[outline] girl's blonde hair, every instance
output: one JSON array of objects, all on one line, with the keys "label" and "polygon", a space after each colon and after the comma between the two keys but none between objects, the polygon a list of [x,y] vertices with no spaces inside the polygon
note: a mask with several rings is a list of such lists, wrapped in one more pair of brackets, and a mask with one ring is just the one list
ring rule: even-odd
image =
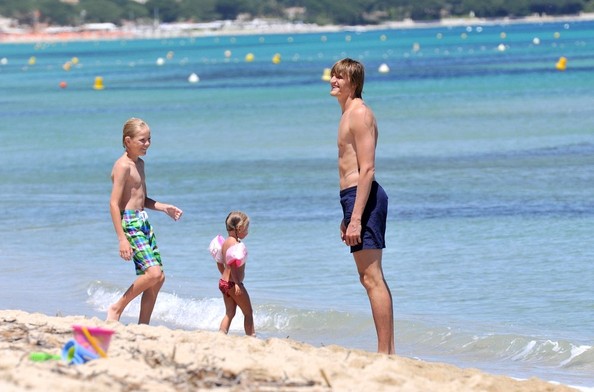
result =
[{"label": "girl's blonde hair", "polygon": [[249,224],[249,218],[246,214],[241,211],[231,211],[225,220],[226,228],[227,232],[234,232],[237,240],[238,238],[238,234],[239,230],[247,228]]},{"label": "girl's blonde hair", "polygon": [[133,138],[137,134],[139,130],[144,128],[146,129],[150,129],[148,125],[143,119],[133,117],[129,119],[124,123],[123,131],[122,144],[124,148],[126,148],[125,141],[126,137]]}]

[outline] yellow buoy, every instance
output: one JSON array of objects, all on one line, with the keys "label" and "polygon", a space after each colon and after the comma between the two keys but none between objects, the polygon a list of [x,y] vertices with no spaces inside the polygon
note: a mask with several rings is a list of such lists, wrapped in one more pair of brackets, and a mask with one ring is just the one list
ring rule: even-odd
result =
[{"label": "yellow buoy", "polygon": [[30,65],[34,65],[36,62],[36,58],[35,56],[31,56],[28,61],[29,66]]},{"label": "yellow buoy", "polygon": [[100,76],[96,76],[95,79],[93,87],[96,90],[102,90],[104,89],[103,78]]},{"label": "yellow buoy", "polygon": [[246,53],[245,60],[247,62],[252,62],[254,59],[254,55],[252,53],[248,53],[247,55]]},{"label": "yellow buoy", "polygon": [[560,71],[565,71],[567,66],[567,58],[562,56],[562,58],[561,56],[556,64],[556,69]]},{"label": "yellow buoy", "polygon": [[279,64],[281,61],[281,55],[278,53],[277,53],[273,56],[272,61],[275,64]]},{"label": "yellow buoy", "polygon": [[329,82],[331,79],[331,69],[329,68],[325,68],[323,71],[323,73],[321,79],[323,81]]},{"label": "yellow buoy", "polygon": [[75,65],[79,63],[79,59],[77,57],[73,57],[71,60],[71,63]]}]

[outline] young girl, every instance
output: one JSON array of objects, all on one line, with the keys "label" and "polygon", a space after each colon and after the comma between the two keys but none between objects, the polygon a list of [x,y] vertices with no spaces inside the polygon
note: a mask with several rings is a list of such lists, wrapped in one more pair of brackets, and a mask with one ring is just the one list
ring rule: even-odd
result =
[{"label": "young girl", "polygon": [[249,217],[241,211],[233,211],[227,217],[225,222],[228,235],[226,239],[219,235],[212,240],[209,249],[216,262],[221,275],[219,282],[219,288],[223,295],[226,312],[221,322],[219,330],[224,333],[228,333],[232,320],[235,316],[237,305],[244,314],[244,328],[246,335],[255,336],[252,306],[249,295],[243,284],[245,273],[245,264],[247,260],[247,250],[242,241],[249,233]]},{"label": "young girl", "polygon": [[181,217],[183,211],[172,205],[158,202],[148,197],[146,187],[143,156],[145,155],[151,143],[150,127],[142,120],[137,118],[131,118],[124,124],[122,140],[125,151],[121,157],[115,162],[111,175],[113,184],[110,202],[110,212],[114,227],[119,243],[119,254],[126,261],[133,259],[137,276],[134,282],[117,302],[109,306],[107,314],[107,320],[119,320],[125,308],[133,299],[142,294],[139,318],[139,324],[148,324],[159,292],[165,279],[162,269],[161,257],[156,242],[153,230],[149,222],[145,208],[164,212],[176,221]]}]

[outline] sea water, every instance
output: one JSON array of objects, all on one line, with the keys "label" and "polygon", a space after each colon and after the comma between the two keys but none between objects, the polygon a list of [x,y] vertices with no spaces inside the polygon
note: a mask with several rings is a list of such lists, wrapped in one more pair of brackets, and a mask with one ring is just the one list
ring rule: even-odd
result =
[{"label": "sea water", "polygon": [[[132,116],[144,118],[152,128],[152,144],[145,158],[148,193],[152,198],[179,206],[185,213],[178,223],[161,213],[149,211],[163,257],[166,277],[151,323],[184,329],[217,330],[225,309],[217,285],[219,274],[207,250],[211,238],[223,231],[227,212],[239,208],[251,217],[246,283],[254,306],[256,329],[260,338],[291,338],[318,346],[335,344],[375,352],[376,338],[367,297],[360,283],[352,257],[338,236],[341,216],[338,193],[336,131],[341,112],[321,74],[337,60],[347,56],[363,61],[367,70],[364,97],[378,119],[377,178],[390,196],[390,208],[383,268],[394,298],[396,347],[398,355],[476,368],[520,378],[536,376],[575,385],[594,386],[594,307],[592,229],[594,214],[594,22],[569,22],[538,24],[498,24],[301,34],[214,36],[149,40],[13,44],[0,44],[0,258],[1,262],[0,307],[49,314],[105,317],[107,307],[125,291],[135,277],[132,264],[121,260],[108,208],[112,164],[122,154],[121,135],[123,122]],[[135,300],[121,317],[124,323],[136,323],[139,306]],[[241,314],[232,323],[231,334],[243,334]],[[568,58],[566,71],[554,67],[561,56]],[[94,90],[95,77],[103,78],[104,90]],[[196,84],[187,81],[193,72],[200,78]],[[386,74],[378,71],[383,63],[391,69]],[[271,62],[277,52],[281,63]]]}]

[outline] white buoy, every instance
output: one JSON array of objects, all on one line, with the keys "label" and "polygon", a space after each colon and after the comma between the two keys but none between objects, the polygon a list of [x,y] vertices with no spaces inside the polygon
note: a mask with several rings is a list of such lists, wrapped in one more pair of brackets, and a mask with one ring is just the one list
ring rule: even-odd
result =
[{"label": "white buoy", "polygon": [[385,63],[383,63],[379,66],[378,71],[381,73],[388,73],[390,70],[389,66]]},{"label": "white buoy", "polygon": [[540,40],[538,37],[533,38],[533,41],[532,41],[534,45],[539,45],[541,41]]},{"label": "white buoy", "polygon": [[188,78],[188,82],[192,83],[196,83],[200,81],[199,76],[195,73],[191,73]]},{"label": "white buoy", "polygon": [[156,65],[160,66],[164,65],[165,61],[162,57],[158,57],[156,61]]},{"label": "white buoy", "polygon": [[499,47],[497,47],[500,52],[504,52],[506,50],[506,46],[502,43],[497,46]]},{"label": "white buoy", "polygon": [[4,58],[0,59],[0,63],[1,65],[5,65],[8,64],[8,60],[5,56]]}]

